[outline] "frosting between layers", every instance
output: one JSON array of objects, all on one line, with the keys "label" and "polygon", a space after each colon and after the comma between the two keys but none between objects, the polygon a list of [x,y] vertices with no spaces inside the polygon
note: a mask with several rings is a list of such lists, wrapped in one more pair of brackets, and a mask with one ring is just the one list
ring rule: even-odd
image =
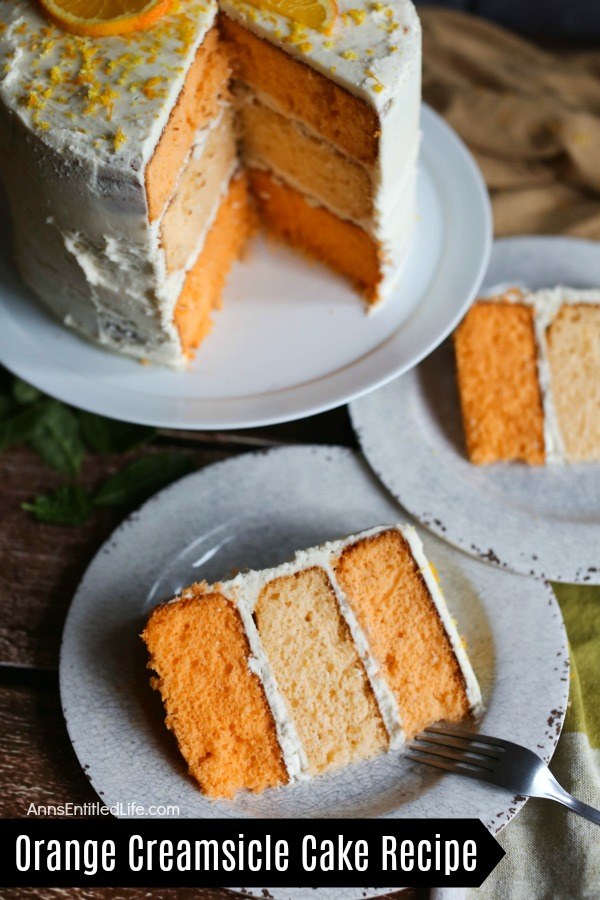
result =
[{"label": "frosting between layers", "polygon": [[524,304],[532,307],[534,312],[534,327],[537,355],[537,370],[543,410],[545,462],[549,465],[563,465],[568,462],[563,439],[553,399],[551,371],[548,359],[547,333],[560,309],[563,305],[584,304],[600,304],[600,290],[588,289],[581,290],[562,286],[532,292],[520,285],[505,286],[501,285],[487,292],[484,299],[502,294],[502,299],[507,302]]},{"label": "frosting between layers", "polygon": [[[253,611],[263,588],[273,579],[294,574],[311,567],[320,567],[326,572],[335,593],[341,615],[347,624],[355,646],[364,668],[390,741],[390,750],[402,746],[405,740],[399,707],[395,696],[383,675],[379,664],[372,654],[368,639],[335,576],[334,565],[344,549],[360,540],[391,530],[398,530],[406,540],[427,586],[454,653],[463,676],[468,700],[473,712],[478,715],[482,710],[481,694],[477,680],[440,588],[434,577],[424,552],[421,540],[413,526],[379,526],[349,537],[297,552],[292,561],[270,569],[241,573],[233,579],[210,587],[235,603],[240,612],[251,650],[249,668],[261,680],[272,714],[285,765],[291,782],[309,778],[306,756],[285,700],[281,694],[253,618]],[[181,597],[191,595],[184,591]]]}]

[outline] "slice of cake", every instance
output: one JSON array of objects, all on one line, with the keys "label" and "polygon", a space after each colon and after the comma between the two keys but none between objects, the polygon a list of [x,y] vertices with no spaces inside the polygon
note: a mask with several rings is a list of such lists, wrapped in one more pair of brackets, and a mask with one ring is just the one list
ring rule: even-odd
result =
[{"label": "slice of cake", "polygon": [[534,465],[600,461],[600,291],[557,288],[535,292],[512,289],[501,295],[478,300],[454,334],[459,390],[468,455],[471,461],[478,464],[515,460]]},{"label": "slice of cake", "polygon": [[[171,11],[147,29],[109,37],[77,37],[47,22],[35,0],[4,0],[0,5],[0,171],[9,195],[17,264],[26,283],[63,322],[106,348],[168,365],[184,365],[211,328],[211,312],[218,306],[227,273],[254,227],[250,190],[269,228],[350,279],[371,305],[389,294],[404,259],[415,220],[416,161],[419,139],[421,36],[418,18],[410,0],[373,4],[364,0],[340,0],[340,14],[326,34],[240,0],[207,0],[175,0]],[[231,81],[232,66],[236,73],[234,103]]]},{"label": "slice of cake", "polygon": [[150,654],[149,666],[156,674],[152,685],[160,691],[165,706],[167,727],[172,730],[193,777],[210,797],[231,797],[240,789],[256,791],[309,778],[367,759],[401,744],[437,720],[457,721],[482,709],[478,683],[418,535],[412,527],[379,527],[349,538],[297,553],[293,561],[270,570],[248,572],[222,584],[195,584],[152,613],[142,636]]}]

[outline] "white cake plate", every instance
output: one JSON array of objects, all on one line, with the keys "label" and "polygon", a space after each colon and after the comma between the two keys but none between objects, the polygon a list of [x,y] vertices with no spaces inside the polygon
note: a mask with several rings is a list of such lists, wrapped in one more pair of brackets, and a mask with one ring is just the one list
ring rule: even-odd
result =
[{"label": "white cake plate", "polygon": [[[358,455],[347,449],[309,446],[273,450],[265,454],[248,454],[205,468],[162,491],[120,526],[92,561],[74,598],[65,626],[60,665],[61,700],[73,746],[93,786],[107,805],[136,801],[151,815],[154,806],[177,805],[181,817],[230,818],[329,817],[333,818],[479,817],[493,833],[505,825],[525,801],[491,785],[419,766],[396,751],[309,782],[265,791],[259,795],[240,793],[233,801],[212,801],[204,797],[189,777],[172,735],[166,730],[160,697],[150,689],[145,650],[138,635],[151,608],[189,582],[223,578],[235,568],[273,566],[290,558],[294,551],[373,526],[406,519]],[[562,727],[569,689],[569,666],[566,636],[558,606],[548,585],[484,565],[424,531],[425,550],[437,567],[452,615],[456,618],[481,685],[486,711],[479,726],[483,732],[504,736],[527,746],[549,761]],[[359,890],[310,892],[318,900],[354,900],[367,895]],[[276,898],[302,898],[301,891],[271,891]]]},{"label": "white cake plate", "polygon": [[[485,561],[524,574],[561,582],[600,585],[600,464],[536,467],[517,464],[471,465],[466,454],[455,372],[454,354],[450,340],[414,370],[375,393],[354,402],[350,409],[353,425],[366,458],[383,483],[409,512],[444,540]],[[595,243],[567,238],[529,237],[496,241],[483,289],[515,283],[534,289],[562,284],[577,287],[600,286],[600,247]]]},{"label": "white cake plate", "polygon": [[476,164],[454,132],[429,108],[422,109],[423,142],[418,187],[418,222],[409,255],[394,295],[375,314],[366,317],[361,300],[342,279],[283,246],[257,237],[243,262],[236,264],[226,286],[223,309],[215,315],[215,326],[190,369],[180,372],[142,365],[96,347],[55,321],[27,290],[6,260],[0,260],[0,363],[49,394],[76,406],[118,419],[171,428],[196,429],[244,428],[296,419],[334,407],[375,388],[414,366],[442,341],[453,328],[477,291],[489,259],[492,225],[487,192]]}]

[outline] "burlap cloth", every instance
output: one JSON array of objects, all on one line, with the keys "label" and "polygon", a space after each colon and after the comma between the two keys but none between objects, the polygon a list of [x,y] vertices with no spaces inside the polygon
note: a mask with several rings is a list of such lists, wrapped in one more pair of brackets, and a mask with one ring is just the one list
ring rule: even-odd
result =
[{"label": "burlap cloth", "polygon": [[600,51],[547,51],[478,17],[436,8],[420,9],[424,35],[424,98],[445,117],[471,148],[482,170],[492,196],[496,236],[530,233],[560,233],[600,240]]}]

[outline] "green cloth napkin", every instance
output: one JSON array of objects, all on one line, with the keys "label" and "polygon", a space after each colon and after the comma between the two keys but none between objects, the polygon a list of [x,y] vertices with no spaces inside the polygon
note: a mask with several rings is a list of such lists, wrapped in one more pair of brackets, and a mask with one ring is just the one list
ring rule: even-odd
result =
[{"label": "green cloth napkin", "polygon": [[[480,889],[467,892],[478,900],[528,900],[600,898],[600,828],[551,801],[533,799],[497,837],[507,854]],[[586,587],[555,584],[554,589],[563,613],[571,650],[571,676],[569,705],[563,730],[550,766],[561,785],[580,799],[600,809],[600,587]]]}]

